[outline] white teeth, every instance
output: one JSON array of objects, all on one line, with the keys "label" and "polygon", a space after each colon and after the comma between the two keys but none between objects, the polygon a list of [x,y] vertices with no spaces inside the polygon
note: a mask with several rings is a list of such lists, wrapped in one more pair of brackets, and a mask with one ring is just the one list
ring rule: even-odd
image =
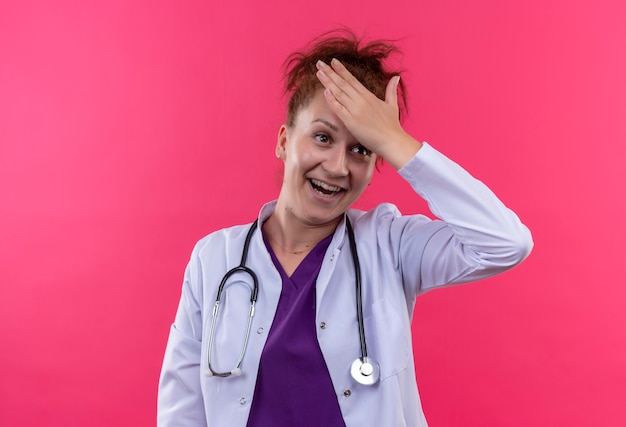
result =
[{"label": "white teeth", "polygon": [[311,179],[312,183],[317,186],[322,188],[327,191],[337,192],[341,190],[341,187],[333,186],[325,183],[321,181],[315,179]]}]

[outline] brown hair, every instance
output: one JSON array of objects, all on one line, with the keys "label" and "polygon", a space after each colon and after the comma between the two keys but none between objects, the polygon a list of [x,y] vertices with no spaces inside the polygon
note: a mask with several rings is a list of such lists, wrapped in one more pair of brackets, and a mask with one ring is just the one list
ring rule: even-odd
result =
[{"label": "brown hair", "polygon": [[[402,70],[387,70],[384,65],[384,61],[392,54],[400,52],[389,40],[375,40],[366,43],[356,36],[354,32],[348,29],[339,29],[326,33],[315,39],[301,51],[294,52],[286,60],[284,64],[285,72],[285,95],[289,97],[286,124],[290,127],[294,125],[296,116],[300,109],[305,107],[322,85],[316,76],[316,64],[319,59],[328,64],[334,58],[339,60],[363,85],[380,99],[384,100],[387,83],[394,76],[399,75]],[[401,117],[406,111],[406,94],[404,85],[401,79],[398,89],[398,100]]]}]

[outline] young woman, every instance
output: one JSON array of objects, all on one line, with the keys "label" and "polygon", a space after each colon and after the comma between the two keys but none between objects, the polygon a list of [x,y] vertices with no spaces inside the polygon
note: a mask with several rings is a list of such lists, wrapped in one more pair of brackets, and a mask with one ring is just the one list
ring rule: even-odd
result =
[{"label": "young woman", "polygon": [[[159,386],[158,419],[159,426],[427,426],[416,385],[411,338],[411,321],[415,297],[431,288],[481,279],[504,271],[520,263],[529,253],[533,244],[528,229],[486,186],[428,144],[416,140],[403,130],[399,118],[404,102],[404,88],[397,73],[386,69],[384,61],[396,48],[382,41],[363,43],[351,33],[341,31],[317,40],[306,50],[292,55],[287,63],[286,90],[290,97],[286,121],[277,134],[276,155],[284,165],[284,178],[278,199],[263,206],[255,223],[216,231],[198,242],[185,273],[181,300],[168,342]],[[439,221],[420,215],[402,215],[393,204],[382,204],[368,212],[349,209],[371,181],[376,161],[383,158],[426,200]]]}]

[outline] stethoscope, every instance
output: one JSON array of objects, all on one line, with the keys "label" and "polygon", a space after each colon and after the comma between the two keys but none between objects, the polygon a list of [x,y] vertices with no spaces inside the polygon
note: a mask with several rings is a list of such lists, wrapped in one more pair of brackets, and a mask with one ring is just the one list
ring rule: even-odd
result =
[{"label": "stethoscope", "polygon": [[[258,280],[254,271],[245,266],[251,238],[258,224],[258,219],[249,228],[245,241],[240,265],[228,271],[223,278],[218,288],[215,304],[213,308],[208,343],[208,369],[203,373],[207,376],[225,377],[241,375],[241,366],[248,342],[258,294]],[[214,369],[211,364],[211,356],[215,333],[215,327],[217,320],[222,293],[228,279],[236,273],[246,273],[252,278],[253,284],[251,291],[249,315],[244,339],[238,359],[234,368],[229,371],[219,372]],[[356,288],[356,305],[361,354],[352,364],[350,370],[352,377],[359,383],[365,385],[373,385],[379,380],[380,370],[378,363],[368,357],[364,327],[361,287],[360,265],[356,245],[353,229],[349,220],[346,215],[346,225],[354,267]]]}]

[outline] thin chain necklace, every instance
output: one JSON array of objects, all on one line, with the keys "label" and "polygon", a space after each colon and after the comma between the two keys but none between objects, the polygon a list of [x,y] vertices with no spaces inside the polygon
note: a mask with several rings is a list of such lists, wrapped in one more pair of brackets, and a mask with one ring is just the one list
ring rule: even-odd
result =
[{"label": "thin chain necklace", "polygon": [[306,248],[302,250],[296,251],[291,251],[287,250],[276,242],[276,241],[272,239],[268,239],[272,245],[272,246],[275,245],[285,253],[296,255],[301,255],[312,250],[315,245],[306,245]]}]

